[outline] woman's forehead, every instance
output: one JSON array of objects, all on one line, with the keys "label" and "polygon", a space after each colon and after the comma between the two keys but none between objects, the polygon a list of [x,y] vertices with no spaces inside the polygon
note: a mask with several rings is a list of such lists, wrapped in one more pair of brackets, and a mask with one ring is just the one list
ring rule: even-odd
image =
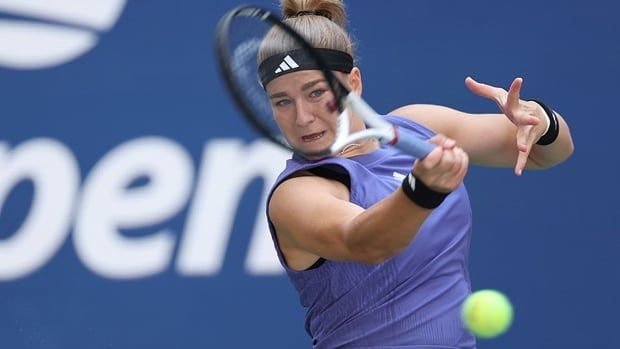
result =
[{"label": "woman's forehead", "polygon": [[317,80],[323,80],[324,76],[320,70],[302,70],[304,71],[299,71],[280,76],[281,77],[276,78],[267,84],[266,88],[268,92],[280,91],[297,90],[301,89],[304,85]]}]

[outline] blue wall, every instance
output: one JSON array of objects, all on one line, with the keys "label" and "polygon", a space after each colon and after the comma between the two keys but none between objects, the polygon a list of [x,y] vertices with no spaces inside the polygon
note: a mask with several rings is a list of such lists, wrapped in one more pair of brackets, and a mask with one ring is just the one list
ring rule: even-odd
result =
[{"label": "blue wall", "polygon": [[[0,6],[0,346],[4,348],[309,348],[309,340],[303,330],[303,314],[291,285],[274,265],[269,242],[262,237],[262,192],[285,154],[263,145],[240,119],[217,74],[212,49],[213,31],[218,17],[237,3],[229,1],[108,1],[108,16],[96,16],[105,10],[57,13],[58,5],[33,13],[18,4]],[[407,103],[438,103],[470,112],[494,112],[497,106],[470,93],[462,82],[467,75],[506,88],[516,75],[524,78],[522,98],[540,98],[562,113],[570,124],[577,150],[570,160],[548,171],[529,172],[517,179],[510,169],[471,168],[466,180],[474,208],[474,229],[470,267],[474,289],[496,288],[505,292],[515,304],[516,316],[512,330],[498,339],[479,341],[479,348],[614,348],[620,308],[620,247],[618,206],[617,106],[620,93],[620,5],[609,0],[577,1],[521,1],[517,3],[385,0],[380,2],[348,1],[352,32],[357,39],[366,99],[382,112]],[[43,29],[22,37],[14,21],[70,30],[47,38]],[[16,66],[14,56],[19,53],[32,60],[31,67]],[[234,158],[247,160],[243,166],[227,167]],[[50,54],[63,46],[68,56]],[[271,8],[273,1],[255,2]]]}]

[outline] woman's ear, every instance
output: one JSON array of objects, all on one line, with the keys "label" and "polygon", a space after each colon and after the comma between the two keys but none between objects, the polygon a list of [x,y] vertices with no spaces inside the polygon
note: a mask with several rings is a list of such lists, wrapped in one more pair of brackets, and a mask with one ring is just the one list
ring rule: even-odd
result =
[{"label": "woman's ear", "polygon": [[361,95],[363,86],[362,81],[361,72],[359,68],[355,67],[354,67],[348,75],[348,85],[351,91],[354,91],[357,95]]}]

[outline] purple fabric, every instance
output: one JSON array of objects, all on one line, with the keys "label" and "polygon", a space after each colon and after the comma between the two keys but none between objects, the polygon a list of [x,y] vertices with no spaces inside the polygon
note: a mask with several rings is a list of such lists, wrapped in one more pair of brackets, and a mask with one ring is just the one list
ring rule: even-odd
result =
[{"label": "purple fabric", "polygon": [[[460,306],[471,290],[468,272],[468,256],[472,221],[470,204],[465,187],[461,185],[427,218],[414,241],[400,254],[379,265],[370,265],[352,262],[325,261],[319,268],[305,271],[295,271],[287,267],[283,260],[271,222],[270,228],[279,258],[299,295],[301,304],[307,309],[305,328],[312,338],[314,348],[475,348],[475,340],[462,326],[460,319]],[[404,175],[410,171],[415,159],[395,148],[386,146],[371,153],[347,159],[332,157],[316,161],[309,161],[295,156],[287,162],[286,167],[274,184],[274,188],[295,172],[326,166],[348,173],[351,181],[350,201],[364,208],[369,207],[398,188],[402,180],[394,177],[394,172]],[[432,132],[418,124],[402,118],[386,116],[387,120],[409,129],[426,138],[432,137]]]}]

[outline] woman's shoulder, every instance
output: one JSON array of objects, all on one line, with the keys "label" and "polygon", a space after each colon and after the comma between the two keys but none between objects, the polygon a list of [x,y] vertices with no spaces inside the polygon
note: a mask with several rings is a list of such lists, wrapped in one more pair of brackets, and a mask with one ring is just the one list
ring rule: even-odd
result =
[{"label": "woman's shoulder", "polygon": [[395,109],[388,114],[397,118],[409,121],[419,125],[435,133],[446,133],[446,130],[449,130],[456,116],[457,117],[465,116],[465,113],[449,107],[439,105],[427,104],[409,104]]},{"label": "woman's shoulder", "polygon": [[428,112],[433,110],[435,106],[429,105],[423,105],[413,104],[398,108],[385,115],[384,118],[391,123],[401,127],[404,127],[418,133],[420,133],[430,137],[437,133],[433,127],[432,116],[433,112]]},{"label": "woman's shoulder", "polygon": [[399,115],[404,117],[411,118],[417,118],[424,115],[429,113],[434,114],[445,114],[443,113],[454,111],[452,108],[440,105],[420,103],[421,104],[408,104],[397,108],[390,112],[389,114]]},{"label": "woman's shoulder", "polygon": [[429,121],[432,125],[432,120],[457,111],[454,109],[440,105],[428,104],[409,104],[396,108],[387,114],[411,120],[426,126]]}]

